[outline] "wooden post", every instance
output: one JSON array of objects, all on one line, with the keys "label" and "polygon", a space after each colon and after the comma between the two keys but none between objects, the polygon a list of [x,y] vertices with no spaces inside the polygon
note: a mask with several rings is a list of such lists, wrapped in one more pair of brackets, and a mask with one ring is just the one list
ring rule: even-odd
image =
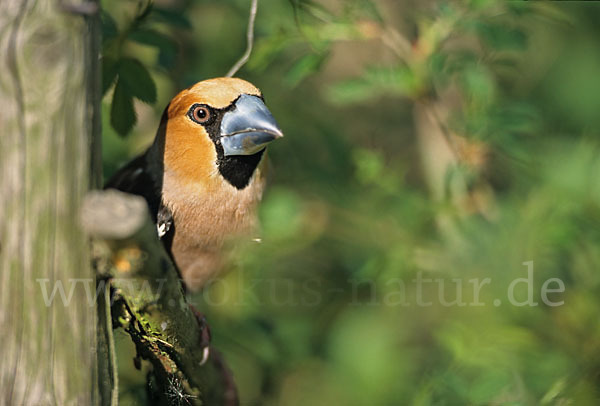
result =
[{"label": "wooden post", "polygon": [[98,60],[97,3],[78,0],[5,0],[0,2],[0,309],[0,403],[8,405],[90,405],[98,403],[96,356],[96,319],[94,275],[90,264],[89,241],[80,228],[78,212],[84,196],[90,187],[99,183],[98,104]]}]

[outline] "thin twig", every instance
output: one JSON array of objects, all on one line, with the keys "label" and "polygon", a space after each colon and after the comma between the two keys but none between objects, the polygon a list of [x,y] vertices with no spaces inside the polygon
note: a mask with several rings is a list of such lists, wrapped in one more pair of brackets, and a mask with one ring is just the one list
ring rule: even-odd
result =
[{"label": "thin twig", "polygon": [[247,40],[247,45],[245,53],[242,56],[233,66],[227,73],[225,77],[231,77],[236,74],[239,69],[247,62],[251,54],[253,46],[254,38],[254,25],[257,12],[258,0],[252,0],[246,36]]},{"label": "thin twig", "polygon": [[108,282],[103,286],[104,294],[104,303],[101,304],[104,306],[104,314],[106,319],[104,328],[106,329],[109,351],[109,361],[112,377],[112,385],[110,405],[113,406],[118,406],[118,396],[119,392],[118,388],[119,384],[118,379],[118,369],[114,339],[113,330],[111,311],[111,299],[110,286]]},{"label": "thin twig", "polygon": [[437,123],[446,142],[452,154],[457,162],[464,162],[464,155],[461,151],[454,138],[445,120],[443,120],[436,106],[431,103],[429,111],[430,111],[434,119]]},{"label": "thin twig", "polygon": [[380,37],[384,45],[391,49],[404,63],[409,63],[411,56],[411,45],[409,40],[403,35],[398,31],[392,27],[389,27],[383,31],[381,37]]}]

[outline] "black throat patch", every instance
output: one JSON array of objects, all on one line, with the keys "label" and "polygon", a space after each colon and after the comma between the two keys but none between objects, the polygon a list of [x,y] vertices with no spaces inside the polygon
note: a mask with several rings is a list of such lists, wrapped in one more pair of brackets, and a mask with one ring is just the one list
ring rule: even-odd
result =
[{"label": "black throat patch", "polygon": [[253,174],[261,159],[265,149],[251,155],[227,156],[223,156],[223,149],[219,143],[217,150],[218,155],[217,164],[221,175],[231,184],[238,189],[243,189],[248,185]]},{"label": "black throat patch", "polygon": [[247,187],[254,172],[260,162],[265,149],[251,155],[245,155],[225,156],[224,152],[220,139],[220,128],[222,119],[225,113],[231,110],[238,99],[235,99],[229,107],[222,109],[212,109],[212,113],[216,116],[214,119],[204,125],[204,127],[209,135],[215,146],[217,154],[217,166],[224,179],[233,186],[240,190]]}]

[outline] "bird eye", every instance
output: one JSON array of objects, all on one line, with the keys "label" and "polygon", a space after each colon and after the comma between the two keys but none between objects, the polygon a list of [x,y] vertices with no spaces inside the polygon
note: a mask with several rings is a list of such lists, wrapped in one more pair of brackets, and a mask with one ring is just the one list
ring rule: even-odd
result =
[{"label": "bird eye", "polygon": [[210,120],[211,116],[210,110],[207,106],[201,105],[196,105],[191,108],[189,114],[190,118],[194,121],[200,124],[206,123]]}]

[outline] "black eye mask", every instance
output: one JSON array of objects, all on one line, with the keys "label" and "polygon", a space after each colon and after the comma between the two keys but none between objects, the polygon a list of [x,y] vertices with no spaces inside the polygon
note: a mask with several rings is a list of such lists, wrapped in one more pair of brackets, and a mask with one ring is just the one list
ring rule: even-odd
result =
[{"label": "black eye mask", "polygon": [[[206,123],[201,124],[206,130],[210,138],[214,143],[217,154],[217,161],[216,163],[220,173],[228,183],[240,190],[248,186],[250,180],[264,153],[264,148],[253,155],[235,155],[225,156],[223,147],[221,144],[221,138],[220,129],[223,116],[234,108],[236,100],[228,107],[221,109],[210,108],[211,117]],[[188,111],[188,118],[190,113]]]}]

